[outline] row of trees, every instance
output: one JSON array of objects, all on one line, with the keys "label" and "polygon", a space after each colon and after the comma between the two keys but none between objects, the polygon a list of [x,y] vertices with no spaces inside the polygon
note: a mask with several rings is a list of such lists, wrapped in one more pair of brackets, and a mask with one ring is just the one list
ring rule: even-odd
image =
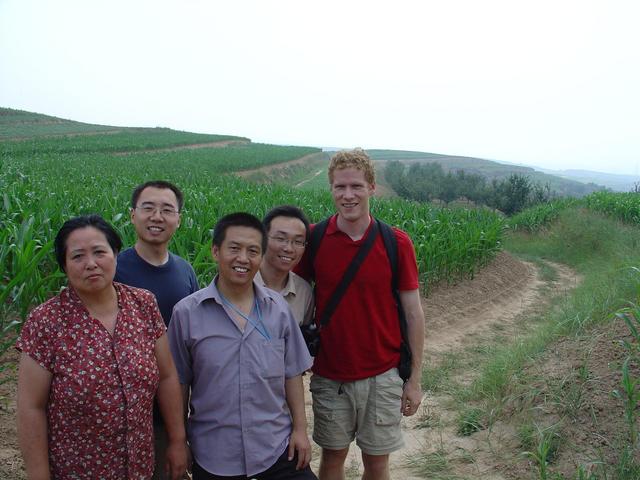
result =
[{"label": "row of trees", "polygon": [[385,179],[396,192],[402,197],[423,202],[438,200],[448,203],[456,199],[465,198],[477,204],[485,205],[499,210],[506,214],[511,215],[531,206],[549,201],[552,196],[551,188],[532,182],[526,175],[512,174],[507,178],[487,180],[483,175],[466,172],[462,170],[445,172],[440,163],[414,163],[408,166],[399,161],[392,161],[387,163],[384,173]]}]

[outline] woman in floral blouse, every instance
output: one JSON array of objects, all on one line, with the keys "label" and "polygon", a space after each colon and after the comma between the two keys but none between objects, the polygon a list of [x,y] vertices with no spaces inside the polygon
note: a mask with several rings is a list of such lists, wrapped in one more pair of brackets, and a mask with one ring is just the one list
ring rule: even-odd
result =
[{"label": "woman in floral blouse", "polygon": [[165,334],[165,327],[154,297],[150,292],[113,282],[117,254],[122,244],[115,230],[98,215],[72,218],[62,226],[55,239],[56,259],[67,276],[68,286],[61,293],[33,310],[24,325],[16,346],[21,352],[18,387],[18,435],[29,479],[150,479],[153,473],[152,404],[156,392],[170,441],[167,453],[167,466],[171,479],[181,479],[186,469],[187,455],[180,388]]}]

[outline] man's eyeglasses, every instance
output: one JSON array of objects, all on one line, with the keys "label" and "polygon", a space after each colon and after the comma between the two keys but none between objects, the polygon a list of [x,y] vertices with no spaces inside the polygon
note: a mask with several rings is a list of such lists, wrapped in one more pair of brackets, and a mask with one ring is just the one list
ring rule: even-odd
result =
[{"label": "man's eyeglasses", "polygon": [[290,244],[295,248],[300,249],[304,248],[306,246],[307,242],[303,240],[297,239],[289,239],[285,237],[281,236],[270,236],[268,237],[279,245],[279,246],[284,247]]},{"label": "man's eyeglasses", "polygon": [[159,207],[148,205],[142,205],[144,206],[135,207],[135,209],[140,211],[145,215],[150,216],[157,212],[163,217],[172,217],[177,216],[179,212],[173,208],[167,207]]}]

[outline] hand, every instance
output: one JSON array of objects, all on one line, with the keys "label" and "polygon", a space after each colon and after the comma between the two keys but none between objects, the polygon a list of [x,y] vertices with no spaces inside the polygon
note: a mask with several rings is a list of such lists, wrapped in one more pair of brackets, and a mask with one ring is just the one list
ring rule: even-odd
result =
[{"label": "hand", "polygon": [[296,470],[300,470],[307,467],[311,460],[311,445],[308,437],[305,431],[294,429],[289,440],[288,457],[289,461],[293,460],[296,449],[298,454],[298,459],[296,467]]},{"label": "hand", "polygon": [[190,463],[191,455],[186,442],[182,441],[177,441],[173,442],[170,442],[166,451],[166,457],[165,470],[170,480],[181,480],[184,476]]},{"label": "hand", "polygon": [[412,416],[417,412],[422,400],[422,392],[418,383],[410,380],[404,384],[401,402],[401,411],[404,416]]}]

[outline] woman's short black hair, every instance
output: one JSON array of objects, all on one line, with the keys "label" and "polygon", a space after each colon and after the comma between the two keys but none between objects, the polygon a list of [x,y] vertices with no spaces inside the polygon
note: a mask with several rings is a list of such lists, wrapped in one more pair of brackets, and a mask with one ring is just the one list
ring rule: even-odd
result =
[{"label": "woman's short black hair", "polygon": [[100,216],[95,214],[74,217],[66,221],[59,230],[55,238],[54,244],[56,259],[61,270],[66,272],[65,267],[66,260],[67,240],[70,234],[77,229],[92,227],[102,232],[115,255],[122,249],[122,241],[116,230]]},{"label": "woman's short black hair", "polygon": [[226,230],[230,227],[236,226],[253,228],[261,234],[261,245],[263,255],[266,250],[267,241],[266,232],[263,224],[258,218],[251,214],[244,212],[237,212],[226,215],[219,219],[214,228],[212,241],[213,245],[220,247],[225,239]]}]

